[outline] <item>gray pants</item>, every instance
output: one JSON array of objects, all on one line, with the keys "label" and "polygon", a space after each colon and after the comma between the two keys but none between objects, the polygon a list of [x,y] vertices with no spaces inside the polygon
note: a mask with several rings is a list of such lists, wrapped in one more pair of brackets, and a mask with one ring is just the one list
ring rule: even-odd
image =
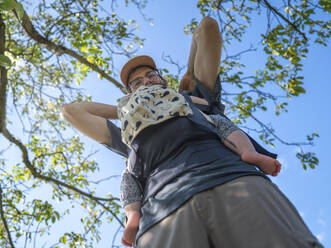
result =
[{"label": "gray pants", "polygon": [[264,178],[259,176],[246,176],[234,180],[214,188],[201,192],[193,197],[176,211],[150,229],[139,238],[137,247],[142,248],[236,248],[291,248],[320,247],[318,241],[309,230],[298,213],[296,209],[276,186],[272,183]]}]

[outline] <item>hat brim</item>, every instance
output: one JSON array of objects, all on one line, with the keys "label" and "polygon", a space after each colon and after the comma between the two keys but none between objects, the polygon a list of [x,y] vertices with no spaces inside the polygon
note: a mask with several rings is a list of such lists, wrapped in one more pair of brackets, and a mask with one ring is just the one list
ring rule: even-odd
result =
[{"label": "hat brim", "polygon": [[150,56],[142,55],[140,56],[138,56],[131,59],[124,65],[121,71],[120,76],[122,82],[125,87],[127,87],[127,84],[128,78],[132,70],[136,68],[141,66],[145,66],[150,67],[156,69],[156,65],[154,61]]}]

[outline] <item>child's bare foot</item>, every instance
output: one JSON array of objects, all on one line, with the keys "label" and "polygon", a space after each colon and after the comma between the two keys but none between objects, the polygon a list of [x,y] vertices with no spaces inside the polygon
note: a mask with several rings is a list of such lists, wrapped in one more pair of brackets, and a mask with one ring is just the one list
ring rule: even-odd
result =
[{"label": "child's bare foot", "polygon": [[132,247],[134,243],[136,235],[138,231],[139,227],[140,214],[138,211],[134,211],[136,212],[130,213],[130,216],[128,216],[128,220],[122,237],[122,244],[129,247]]},{"label": "child's bare foot", "polygon": [[185,90],[193,90],[194,86],[195,86],[195,82],[194,81],[193,76],[187,73],[183,76],[183,77],[180,82],[179,89],[178,91],[181,92]]},{"label": "child's bare foot", "polygon": [[280,171],[281,167],[281,164],[275,159],[265,155],[260,154],[256,152],[252,152],[250,151],[248,152],[243,152],[241,156],[241,159],[245,162],[256,165],[257,166],[266,174],[272,175],[273,176],[277,176]]}]

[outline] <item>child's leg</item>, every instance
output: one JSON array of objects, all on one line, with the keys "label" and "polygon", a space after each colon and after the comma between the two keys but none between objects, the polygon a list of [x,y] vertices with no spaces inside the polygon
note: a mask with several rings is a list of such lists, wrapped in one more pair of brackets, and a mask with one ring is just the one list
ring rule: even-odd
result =
[{"label": "child's leg", "polygon": [[125,213],[128,219],[127,222],[123,235],[122,239],[122,243],[123,245],[131,247],[133,244],[135,240],[136,235],[138,231],[139,227],[140,213],[141,203],[142,202],[138,201],[129,204],[124,207]]},{"label": "child's leg", "polygon": [[228,135],[224,140],[224,144],[239,155],[243,161],[258,166],[264,173],[269,174],[273,176],[277,176],[280,171],[281,165],[277,160],[271,157],[261,154],[257,153],[255,149],[246,134],[239,130],[235,130]]},{"label": "child's leg", "polygon": [[209,17],[204,17],[202,21],[199,24],[193,35],[191,45],[189,58],[188,63],[187,71],[184,76],[180,83],[179,92],[186,90],[193,90],[195,82],[193,79],[194,77],[198,79],[208,90],[213,91],[215,87],[215,83],[219,72],[219,68],[221,55],[222,40],[218,24],[213,18]]}]

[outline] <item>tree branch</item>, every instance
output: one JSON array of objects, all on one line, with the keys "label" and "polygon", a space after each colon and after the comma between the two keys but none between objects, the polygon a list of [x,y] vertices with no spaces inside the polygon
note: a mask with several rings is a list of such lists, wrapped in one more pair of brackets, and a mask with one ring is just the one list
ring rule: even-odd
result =
[{"label": "tree branch", "polygon": [[[1,66],[0,67],[0,116],[0,133],[1,133],[3,128],[5,125],[6,105],[7,87],[7,70],[5,67]],[[0,14],[0,55],[4,55],[5,49],[5,24],[3,21],[1,13]]]},{"label": "tree branch", "polygon": [[112,214],[122,227],[124,228],[125,226],[123,223],[111,209],[103,203],[102,202],[98,202],[98,204],[99,204],[105,209]]},{"label": "tree branch", "polygon": [[283,15],[276,9],[272,6],[270,4],[267,0],[263,0],[263,1],[269,9],[277,15],[283,20],[295,29],[295,31],[299,33],[301,35],[302,35],[305,41],[309,41],[308,40],[306,36],[303,32],[299,30],[297,26],[291,22]]},{"label": "tree branch", "polygon": [[124,225],[114,212],[108,207],[102,202],[108,202],[119,201],[119,199],[114,197],[110,198],[103,198],[94,196],[91,194],[83,191],[73,186],[67,184],[61,181],[51,177],[48,177],[39,173],[31,163],[28,156],[28,152],[26,147],[18,140],[5,128],[3,128],[3,135],[11,142],[18,146],[22,153],[23,161],[27,168],[29,169],[33,176],[47,182],[51,182],[69,189],[90,199],[95,201],[101,206],[114,216],[114,217],[124,228]]},{"label": "tree branch", "polygon": [[58,45],[49,40],[39,33],[38,32],[33,25],[25,10],[23,16],[20,20],[14,8],[14,10],[13,11],[15,15],[19,22],[30,38],[31,38],[41,45],[43,47],[54,53],[59,56],[66,54],[76,59],[83,64],[84,64],[89,67],[93,70],[97,72],[103,77],[114,84],[117,88],[118,87],[124,94],[125,92],[123,85],[117,81],[117,80],[110,76],[102,69],[96,65],[90,62],[82,56],[77,53],[76,52],[61,45]]},{"label": "tree branch", "polygon": [[293,143],[287,142],[285,141],[276,135],[273,130],[270,129],[267,125],[263,123],[256,117],[250,112],[249,112],[243,108],[234,104],[231,102],[225,99],[223,99],[221,100],[232,106],[248,114],[254,120],[265,130],[269,133],[276,139],[283,144],[291,146],[296,146],[300,147],[303,145],[312,145],[312,142],[307,142],[309,143],[304,142],[298,143],[300,142],[291,142]]},{"label": "tree branch", "polygon": [[114,197],[110,198],[103,198],[94,196],[91,194],[83,191],[73,186],[67,184],[57,179],[43,175],[37,171],[29,159],[28,154],[27,148],[17,139],[4,127],[3,130],[3,134],[8,140],[16,145],[21,150],[22,154],[23,161],[27,168],[29,169],[33,176],[47,182],[51,182],[56,184],[67,188],[88,198],[92,200],[99,201],[104,201],[109,202],[113,201],[117,201],[120,199]]},{"label": "tree branch", "polygon": [[15,247],[12,240],[8,225],[6,219],[4,215],[3,207],[2,190],[1,184],[0,186],[0,210],[1,220],[4,226],[6,234],[7,234],[7,239],[8,237],[9,243],[11,248],[15,248]]},{"label": "tree branch", "polygon": [[[6,90],[8,83],[6,67],[0,67],[1,76],[0,85],[0,131],[8,141],[15,144],[21,151],[23,162],[35,178],[38,178],[46,182],[50,182],[60,186],[62,186],[90,199],[95,201],[106,210],[111,213],[121,226],[124,226],[122,222],[110,208],[106,206],[103,202],[108,202],[119,201],[119,199],[114,197],[108,198],[97,197],[80,189],[65,183],[57,179],[42,174],[36,170],[36,169],[29,159],[28,151],[24,144],[13,136],[6,127],[6,101],[7,99]],[[86,59],[72,51],[62,46],[57,46],[40,35],[34,28],[34,27],[24,11],[24,15],[22,19],[22,23],[25,23],[25,26],[22,24],[27,33],[34,39],[39,42],[45,47],[55,53],[60,55],[64,53],[68,54],[73,57],[74,57],[88,65],[93,69],[103,75],[107,79],[112,82],[118,87],[123,88],[117,81],[109,76],[103,71],[96,66],[88,62]],[[0,54],[4,55],[5,47],[5,25],[0,14]],[[6,229],[11,247],[14,248],[10,235],[8,227]],[[1,207],[1,218],[6,228],[6,224]],[[0,202],[1,206],[2,208],[2,202]]]},{"label": "tree branch", "polygon": [[89,183],[98,184],[100,184],[102,182],[107,181],[113,178],[117,178],[122,176],[119,175],[113,175],[99,180],[97,181],[89,181]]}]

